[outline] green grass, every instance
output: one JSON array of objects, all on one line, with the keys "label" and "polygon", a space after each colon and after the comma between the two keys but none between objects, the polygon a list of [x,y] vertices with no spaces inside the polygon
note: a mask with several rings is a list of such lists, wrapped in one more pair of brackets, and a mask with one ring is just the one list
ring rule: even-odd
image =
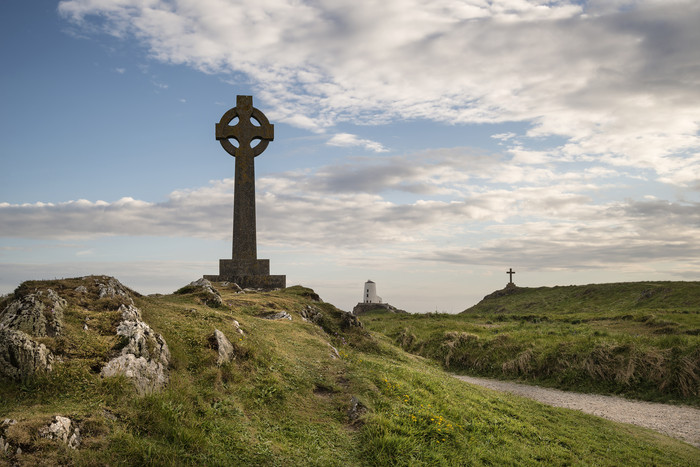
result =
[{"label": "green grass", "polygon": [[524,381],[571,390],[622,395],[639,399],[700,405],[700,282],[659,282],[608,284],[582,286],[503,289],[488,296],[478,304],[460,314],[397,315],[371,312],[361,318],[368,328],[386,335],[406,350],[433,359],[450,371]]},{"label": "green grass", "polygon": [[[66,333],[61,339],[47,338],[44,343],[67,358],[51,373],[23,383],[0,383],[0,419],[13,418],[19,422],[5,433],[9,441],[25,452],[14,460],[23,465],[266,465],[275,466],[501,465],[700,465],[697,449],[655,433],[468,385],[449,376],[435,362],[403,352],[387,337],[349,326],[344,314],[330,304],[313,302],[311,291],[297,286],[283,291],[237,295],[222,288],[224,307],[208,308],[193,293],[135,298],[146,322],[165,337],[172,354],[171,380],[166,390],[140,398],[125,378],[102,379],[97,364],[108,358],[115,344],[101,324],[93,302],[72,303],[66,311]],[[36,435],[55,413],[70,417],[79,423],[84,444],[75,452]],[[236,357],[229,365],[216,366],[216,354],[207,341],[215,328],[224,332],[234,344]],[[357,422],[349,420],[348,411],[353,395],[368,409]],[[318,325],[302,321],[299,312],[310,305],[323,313]],[[294,320],[269,321],[257,317],[269,311],[288,311]],[[84,332],[81,325],[87,315],[95,326]],[[246,335],[237,334],[233,319],[237,320]],[[61,281],[51,284],[61,293]],[[0,465],[11,461],[0,455]],[[340,353],[337,359],[331,345]]]}]

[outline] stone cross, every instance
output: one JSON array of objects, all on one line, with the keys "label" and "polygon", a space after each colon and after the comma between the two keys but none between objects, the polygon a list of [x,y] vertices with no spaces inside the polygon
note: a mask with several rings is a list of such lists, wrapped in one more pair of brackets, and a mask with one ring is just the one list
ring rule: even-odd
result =
[{"label": "stone cross", "polygon": [[273,276],[269,274],[269,260],[257,259],[254,158],[262,153],[274,138],[274,127],[262,112],[253,106],[252,96],[242,96],[238,95],[235,107],[227,111],[215,126],[215,136],[225,150],[235,158],[234,200],[233,219],[232,260],[220,259],[220,272],[218,276],[205,276],[208,280],[236,282],[240,287],[269,288],[284,288],[286,284],[286,276],[281,275]]},{"label": "stone cross", "polygon": [[[252,96],[237,96],[237,105],[225,113],[216,125],[216,138],[224,149],[231,155],[235,157],[235,170],[232,259],[253,260],[257,259],[256,235],[255,189],[254,158],[262,153],[274,138],[274,127],[260,110],[253,107]],[[229,139],[235,139],[238,143],[237,148]],[[256,146],[251,146],[254,140],[260,140]],[[231,127],[230,122],[237,119],[237,123]],[[253,120],[257,120],[260,125],[254,125]]]},{"label": "stone cross", "polygon": [[513,274],[515,274],[515,271],[511,270],[513,269],[511,268],[508,269],[510,270],[505,273],[509,274],[509,284],[511,284],[513,283],[512,278]]}]

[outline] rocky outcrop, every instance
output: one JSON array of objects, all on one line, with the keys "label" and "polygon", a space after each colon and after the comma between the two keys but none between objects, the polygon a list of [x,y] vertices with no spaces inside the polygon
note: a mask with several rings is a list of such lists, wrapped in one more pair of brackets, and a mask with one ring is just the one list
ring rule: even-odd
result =
[{"label": "rocky outcrop", "polygon": [[291,321],[292,317],[289,313],[285,311],[280,311],[282,312],[270,313],[258,316],[261,318],[271,320],[277,320],[286,319]]},{"label": "rocky outcrop", "polygon": [[63,312],[68,303],[49,287],[21,297],[11,302],[0,314],[0,326],[23,332],[30,336],[41,337],[47,336],[52,337],[60,335],[63,325]]},{"label": "rocky outcrop", "polygon": [[362,328],[363,326],[359,320],[354,314],[347,312],[343,312],[342,315],[341,328],[346,329],[351,327],[355,327]]},{"label": "rocky outcrop", "polygon": [[16,451],[7,438],[6,430],[17,423],[15,419],[4,419],[0,424],[0,455],[9,456],[16,454],[21,454],[21,448],[17,447]]},{"label": "rocky outcrop", "polygon": [[117,328],[117,335],[121,337],[124,345],[121,349],[120,355],[109,361],[101,370],[101,375],[107,377],[123,375],[131,379],[140,394],[147,394],[160,389],[167,384],[169,376],[170,353],[166,343],[162,336],[154,332],[141,318],[140,310],[132,305],[122,305],[119,309],[122,314],[122,319]]},{"label": "rocky outcrop", "polygon": [[39,431],[39,435],[44,438],[58,441],[66,445],[71,449],[75,449],[79,447],[81,440],[79,428],[70,418],[56,415],[48,426],[43,427]]},{"label": "rocky outcrop", "polygon": [[220,366],[233,360],[234,356],[234,347],[224,333],[217,329],[215,329],[214,333],[209,339],[211,347],[218,351],[217,365]]},{"label": "rocky outcrop", "polygon": [[96,285],[98,286],[98,299],[109,298],[114,298],[121,299],[122,301],[133,305],[133,300],[128,289],[115,278],[106,276],[95,278]]},{"label": "rocky outcrop", "polygon": [[318,323],[323,317],[322,312],[314,306],[310,305],[306,305],[306,306],[300,313],[303,320],[307,322]]},{"label": "rocky outcrop", "polygon": [[51,371],[54,358],[45,345],[37,342],[24,332],[6,328],[7,327],[0,327],[0,377],[17,381],[22,381],[39,372]]},{"label": "rocky outcrop", "polygon": [[218,307],[223,306],[223,301],[220,294],[212,285],[210,281],[204,278],[201,278],[196,281],[191,282],[189,285],[182,288],[176,292],[180,294],[189,293],[198,294],[198,298],[206,305],[212,307]]},{"label": "rocky outcrop", "polygon": [[37,290],[33,293],[24,295],[13,301],[0,312],[0,377],[16,381],[23,381],[35,374],[41,372],[51,371],[54,358],[45,345],[36,341],[34,337],[54,337],[61,334],[63,326],[63,312],[68,303],[53,290],[48,288]]},{"label": "rocky outcrop", "polygon": [[372,311],[383,311],[391,313],[399,313],[404,314],[408,312],[399,309],[387,303],[358,303],[353,309],[352,313],[356,316]]}]

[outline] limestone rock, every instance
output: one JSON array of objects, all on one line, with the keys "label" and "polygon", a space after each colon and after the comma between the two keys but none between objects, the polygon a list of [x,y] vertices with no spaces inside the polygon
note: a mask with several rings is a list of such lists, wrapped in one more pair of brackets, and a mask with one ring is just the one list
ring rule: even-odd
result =
[{"label": "limestone rock", "polygon": [[133,300],[130,291],[114,277],[101,276],[93,278],[98,288],[98,299],[111,298],[115,298],[122,304],[128,304],[133,305]]},{"label": "limestone rock", "polygon": [[218,291],[214,289],[210,281],[203,278],[201,278],[196,281],[191,282],[188,286],[199,288],[204,292],[205,296],[204,301],[206,305],[213,307],[218,307],[223,305],[223,301]]},{"label": "limestone rock", "polygon": [[335,347],[330,344],[328,344],[330,348],[332,351],[331,355],[330,353],[331,358],[336,359],[340,359],[341,357],[338,351]]},{"label": "limestone rock", "polygon": [[241,293],[244,291],[243,290],[237,283],[233,282],[225,282],[221,284],[225,287],[227,287],[232,290],[236,293]]},{"label": "limestone rock", "polygon": [[224,333],[217,329],[215,329],[214,334],[210,338],[210,343],[214,349],[218,351],[217,365],[220,366],[233,360],[234,356],[234,347]]},{"label": "limestone rock", "polygon": [[234,325],[237,331],[240,335],[245,335],[245,334],[241,327],[239,322],[238,321],[234,319],[233,322]]},{"label": "limestone rock", "polygon": [[10,303],[0,314],[0,324],[10,329],[21,331],[31,336],[39,337],[60,335],[63,324],[63,311],[67,306],[67,302],[51,289],[44,289],[31,294],[26,295]]},{"label": "limestone rock", "polygon": [[166,343],[162,336],[154,332],[141,318],[140,310],[132,305],[122,305],[119,310],[122,314],[122,319],[117,328],[117,334],[127,342],[122,349],[120,355],[109,361],[101,370],[102,376],[107,377],[123,375],[131,379],[140,394],[146,394],[160,389],[167,384],[169,377],[168,367],[170,360],[170,354]]},{"label": "limestone rock", "polygon": [[83,285],[79,286],[74,289],[76,293],[83,294],[88,293],[88,289]]},{"label": "limestone rock", "polygon": [[323,318],[322,314],[315,306],[308,305],[299,313],[304,321],[316,323]]},{"label": "limestone rock", "polygon": [[0,377],[17,381],[25,380],[30,376],[36,373],[44,371],[51,371],[54,358],[46,346],[35,341],[24,332],[0,326]]},{"label": "limestone rock", "polygon": [[69,418],[57,415],[56,415],[51,423],[47,426],[39,430],[39,435],[44,438],[60,441],[72,449],[79,447],[81,441],[79,429],[75,423]]},{"label": "limestone rock", "polygon": [[287,319],[291,321],[292,317],[289,313],[285,311],[280,311],[282,312],[275,313],[271,313],[260,316],[261,318],[271,320],[276,320]]},{"label": "limestone rock", "polygon": [[360,402],[358,398],[353,395],[350,402],[350,406],[348,412],[348,417],[351,423],[358,421],[361,416],[368,412],[368,408]]},{"label": "limestone rock", "polygon": [[155,392],[166,386],[169,380],[167,367],[161,363],[153,360],[148,360],[143,357],[137,357],[132,354],[123,354],[111,360],[102,368],[101,375],[105,377],[111,377],[121,375],[131,379],[139,394],[143,395]]},{"label": "limestone rock", "polygon": [[4,419],[0,424],[0,454],[7,454],[12,452],[12,447],[9,442],[9,441],[5,439],[5,430],[10,426],[16,424],[16,421],[12,419]]},{"label": "limestone rock", "polygon": [[357,317],[353,314],[349,312],[343,312],[342,317],[341,326],[344,328],[355,327],[362,328],[363,326]]}]

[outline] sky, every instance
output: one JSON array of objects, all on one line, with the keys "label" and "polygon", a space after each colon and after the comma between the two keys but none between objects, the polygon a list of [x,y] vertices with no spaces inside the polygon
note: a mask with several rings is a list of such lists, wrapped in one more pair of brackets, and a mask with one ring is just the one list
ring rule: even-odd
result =
[{"label": "sky", "polygon": [[361,299],[364,281],[372,279],[385,302],[411,312],[460,312],[508,283],[508,268],[513,268],[516,285],[530,287],[629,281],[700,280],[700,27],[700,2],[693,0],[136,0],[2,0],[0,8],[0,293],[9,293],[24,280],[108,274],[141,293],[169,293],[205,274],[218,274],[218,259],[230,258],[234,161],[215,139],[214,126],[240,95],[248,95],[275,127],[275,139],[256,160],[258,258],[270,258],[271,274],[287,274],[287,284],[311,287],[326,301],[348,311]]}]

